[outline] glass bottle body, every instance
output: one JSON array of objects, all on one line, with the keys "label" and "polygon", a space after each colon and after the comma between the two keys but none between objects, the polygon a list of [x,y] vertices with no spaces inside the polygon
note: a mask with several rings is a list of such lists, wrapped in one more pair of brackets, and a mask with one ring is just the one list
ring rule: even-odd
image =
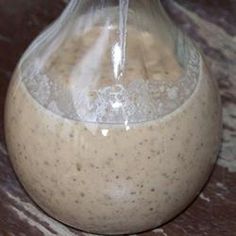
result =
[{"label": "glass bottle body", "polygon": [[135,233],[153,228],[166,222],[183,210],[197,195],[208,177],[215,162],[220,140],[221,116],[218,92],[214,81],[210,77],[201,56],[189,39],[174,27],[164,13],[159,1],[121,1],[115,1],[72,1],[60,18],[32,44],[19,63],[9,89],[6,105],[6,139],[12,163],[23,185],[38,205],[55,218],[65,223],[89,232],[111,234]]}]

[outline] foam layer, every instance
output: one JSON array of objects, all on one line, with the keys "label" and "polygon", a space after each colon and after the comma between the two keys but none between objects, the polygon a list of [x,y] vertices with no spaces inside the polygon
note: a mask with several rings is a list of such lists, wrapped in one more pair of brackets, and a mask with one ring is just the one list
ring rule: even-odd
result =
[{"label": "foam layer", "polygon": [[172,112],[182,105],[192,94],[197,84],[200,70],[200,56],[195,49],[186,44],[183,49],[184,50],[183,59],[186,63],[186,65],[181,66],[173,52],[150,34],[146,32],[139,32],[132,28],[128,29],[126,48],[126,59],[124,72],[122,77],[117,77],[117,57],[119,60],[119,49],[116,31],[118,29],[108,27],[104,29],[96,28],[91,29],[82,35],[68,39],[58,48],[53,48],[54,51],[48,53],[48,57],[44,56],[44,62],[38,58],[30,62],[32,66],[24,72],[23,77],[24,82],[33,98],[46,108],[59,115],[71,119],[89,122],[114,123],[122,123],[127,120],[130,122],[140,122],[157,119],[166,115]]}]

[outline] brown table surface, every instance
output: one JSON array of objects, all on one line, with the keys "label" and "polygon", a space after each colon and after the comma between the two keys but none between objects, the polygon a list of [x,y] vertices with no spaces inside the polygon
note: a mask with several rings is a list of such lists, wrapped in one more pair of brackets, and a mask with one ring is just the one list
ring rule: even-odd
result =
[{"label": "brown table surface", "polygon": [[[201,0],[197,1],[179,0],[169,0],[164,2],[175,22],[195,40],[205,53],[213,75],[217,79],[221,93],[223,105],[223,117],[224,121],[223,142],[217,165],[209,182],[199,197],[185,212],[169,223],[158,229],[142,234],[146,235],[169,236],[236,236],[236,230],[236,0]],[[72,229],[52,219],[35,206],[19,184],[9,162],[4,142],[3,121],[3,108],[7,87],[14,68],[21,55],[32,40],[46,25],[58,16],[68,1],[56,0],[0,0],[0,236],[14,235],[19,236],[37,236],[44,235],[48,236],[55,235],[65,236],[84,235],[88,234]]]}]

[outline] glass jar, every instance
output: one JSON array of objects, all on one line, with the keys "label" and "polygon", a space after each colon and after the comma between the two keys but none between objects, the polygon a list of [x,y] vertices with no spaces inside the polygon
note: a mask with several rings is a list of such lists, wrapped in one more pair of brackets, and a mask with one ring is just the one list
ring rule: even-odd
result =
[{"label": "glass jar", "polygon": [[193,43],[174,25],[166,14],[159,0],[71,0],[62,15],[32,43],[19,62],[10,85],[6,102],[5,119],[6,140],[12,164],[23,186],[35,202],[51,216],[69,225],[90,232],[104,234],[124,234],[140,232],[159,226],[177,215],[193,201],[207,180],[215,163],[221,136],[221,109],[218,90],[215,81],[210,77],[202,56]]}]

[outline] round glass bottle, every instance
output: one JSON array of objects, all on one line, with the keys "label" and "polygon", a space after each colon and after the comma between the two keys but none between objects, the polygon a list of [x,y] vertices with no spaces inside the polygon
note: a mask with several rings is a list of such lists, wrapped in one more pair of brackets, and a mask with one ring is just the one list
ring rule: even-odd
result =
[{"label": "round glass bottle", "polygon": [[21,182],[34,201],[51,216],[69,225],[90,232],[104,234],[123,234],[141,232],[158,226],[168,221],[186,208],[197,195],[208,178],[215,163],[221,136],[221,110],[218,90],[215,81],[210,77],[202,56],[191,41],[171,22],[158,0],[97,0],[71,0],[64,12],[51,26],[36,39],[22,57],[16,69],[8,91],[5,114],[6,141],[13,166]]}]

